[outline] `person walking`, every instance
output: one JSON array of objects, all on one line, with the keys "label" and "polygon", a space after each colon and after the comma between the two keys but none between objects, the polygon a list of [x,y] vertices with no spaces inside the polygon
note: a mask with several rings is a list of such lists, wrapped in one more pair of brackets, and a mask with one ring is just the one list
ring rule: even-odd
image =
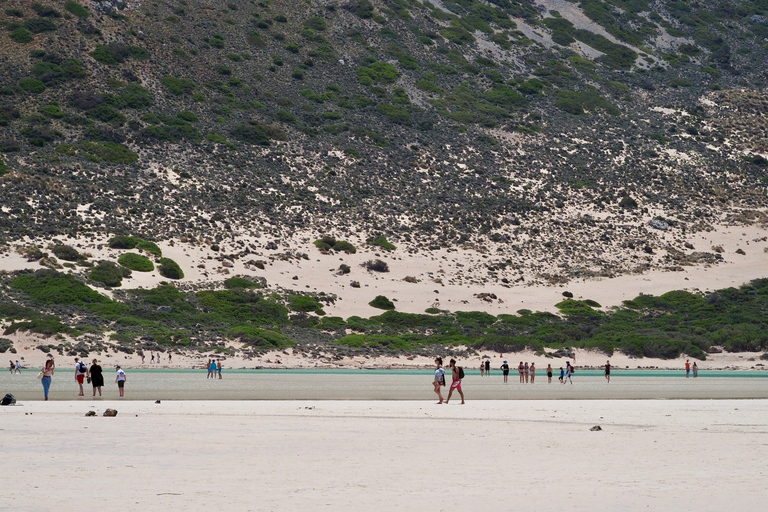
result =
[{"label": "person walking", "polygon": [[486,359],[485,362],[485,370],[486,376],[489,376],[490,378],[491,368],[491,364],[490,359]]},{"label": "person walking", "polygon": [[88,370],[87,366],[84,362],[80,361],[79,357],[75,357],[74,360],[76,364],[75,371],[75,379],[79,386],[79,394],[76,396],[84,396],[83,381],[84,383],[85,376]]},{"label": "person walking", "polygon": [[524,363],[521,361],[518,366],[519,378],[520,383],[524,383]]},{"label": "person walking", "polygon": [[548,364],[547,370],[548,383],[550,383],[551,385],[553,373],[553,368],[552,370],[551,364]]},{"label": "person walking", "polygon": [[91,367],[89,369],[87,376],[92,384],[93,392],[93,397],[95,397],[97,390],[100,397],[102,396],[102,388],[104,385],[104,380],[102,367],[98,363],[97,359],[93,359]]},{"label": "person walking", "polygon": [[215,365],[216,372],[218,375],[218,379],[222,380],[221,370],[222,372],[222,363],[220,359],[217,359]]},{"label": "person walking", "polygon": [[[695,378],[699,377],[698,376],[698,367],[696,362],[694,361],[692,368],[693,376]],[[17,363],[17,367],[18,369],[18,365]]]},{"label": "person walking", "polygon": [[560,383],[564,383],[564,376],[565,372],[563,368],[564,367],[560,367],[560,372],[559,381]]},{"label": "person walking", "polygon": [[169,350],[168,357],[168,363],[171,364],[172,362],[172,355],[170,351]]},{"label": "person walking", "polygon": [[463,369],[457,366],[455,359],[450,359],[449,365],[452,370],[452,383],[449,392],[448,396],[445,401],[446,404],[448,404],[454,390],[454,389],[458,391],[462,399],[461,404],[465,404],[465,400],[462,388],[461,383],[463,376]]},{"label": "person walking", "polygon": [[504,361],[500,368],[502,370],[503,374],[503,381],[505,384],[508,383],[509,367],[509,366],[506,360],[504,360]]},{"label": "person walking", "polygon": [[151,352],[151,359],[150,363],[153,364],[154,364],[155,360],[155,357],[153,352]]},{"label": "person walking", "polygon": [[441,391],[441,387],[445,386],[445,371],[442,366],[443,362],[441,357],[437,357],[434,362],[436,367],[434,374],[434,378],[433,383],[434,391],[438,396],[439,400],[438,404],[443,404],[444,400]]},{"label": "person walking", "polygon": [[530,383],[533,384],[535,379],[535,364],[536,363],[532,362],[529,369],[530,375]]},{"label": "person walking", "polygon": [[49,392],[55,367],[54,363],[52,359],[48,359],[45,364],[45,365],[41,371],[41,382],[43,387],[44,393],[44,398],[47,402],[49,399]]},{"label": "person walking", "polygon": [[142,365],[145,364],[145,356],[142,352],[141,359]]},{"label": "person walking", "polygon": [[686,360],[685,366],[686,374],[686,378],[689,378],[690,374],[691,368],[689,361],[690,360]]},{"label": "person walking", "polygon": [[610,383],[611,375],[611,365],[609,360],[607,360],[605,366],[605,377],[608,383]]},{"label": "person walking", "polygon": [[125,373],[118,364],[116,367],[116,377],[115,381],[118,385],[119,395],[120,398],[124,398],[124,387],[127,377]]},{"label": "person walking", "polygon": [[566,381],[570,381],[572,385],[573,383],[571,377],[571,376],[573,372],[573,368],[570,363],[569,360],[566,364],[565,374],[563,382],[564,385]]},{"label": "person walking", "polygon": [[17,359],[15,362],[15,373],[21,374],[21,369],[23,368],[19,361]]}]

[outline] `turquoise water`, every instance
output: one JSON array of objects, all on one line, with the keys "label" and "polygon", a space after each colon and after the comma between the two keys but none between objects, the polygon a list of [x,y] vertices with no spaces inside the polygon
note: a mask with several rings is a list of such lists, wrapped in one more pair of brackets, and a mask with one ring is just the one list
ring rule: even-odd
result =
[{"label": "turquoise water", "polygon": [[[429,400],[436,398],[432,386],[433,373],[430,369],[418,370],[299,369],[293,370],[224,370],[222,379],[206,379],[207,371],[187,369],[128,369],[125,398],[129,400]],[[467,399],[521,400],[536,399],[556,400],[569,399],[689,399],[768,398],[768,371],[701,371],[698,378],[685,378],[685,371],[645,370],[614,370],[610,385],[599,370],[576,370],[572,384],[560,384],[555,376],[549,385],[545,374],[537,374],[535,384],[521,384],[516,373],[509,376],[508,383],[503,382],[501,372],[493,372],[490,377],[480,377],[479,371],[468,371],[463,383]],[[12,375],[8,372],[0,372],[0,396],[10,392],[20,400],[42,400],[42,386],[36,378],[37,370],[28,370],[20,375]],[[77,397],[77,386],[70,371],[66,370],[54,375],[50,395],[52,400],[92,400],[92,386],[85,384],[86,397]],[[111,374],[106,373],[102,399],[117,399],[117,387]]]}]

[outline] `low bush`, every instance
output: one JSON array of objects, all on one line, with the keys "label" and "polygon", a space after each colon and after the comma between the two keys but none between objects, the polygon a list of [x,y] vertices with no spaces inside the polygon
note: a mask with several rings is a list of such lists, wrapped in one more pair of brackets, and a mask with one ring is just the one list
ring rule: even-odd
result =
[{"label": "low bush", "polygon": [[74,247],[67,245],[56,245],[51,249],[55,256],[60,259],[67,261],[76,261],[81,258],[80,254]]},{"label": "low bush", "polygon": [[169,258],[161,258],[159,261],[159,265],[158,270],[160,275],[167,278],[176,280],[184,278],[184,274],[182,270],[178,264],[173,260]]},{"label": "low bush", "polygon": [[370,271],[383,272],[389,272],[389,268],[387,263],[379,259],[369,260],[360,265]]},{"label": "low bush", "polygon": [[289,308],[293,311],[308,313],[306,312],[313,312],[321,316],[325,314],[321,304],[314,297],[301,295],[294,295],[289,300]]},{"label": "low bush", "polygon": [[89,276],[93,281],[99,282],[108,287],[117,287],[121,286],[123,278],[130,277],[132,271],[111,261],[101,260],[91,272]]},{"label": "low bush", "polygon": [[381,247],[383,249],[390,251],[395,250],[396,246],[387,241],[386,237],[382,236],[379,236],[368,240],[368,244]]},{"label": "low bush", "polygon": [[21,44],[25,44],[31,42],[33,39],[33,37],[29,30],[24,27],[18,27],[10,32],[10,38],[14,41]]},{"label": "low bush", "polygon": [[161,79],[162,85],[171,93],[178,96],[191,93],[196,88],[196,84],[192,81],[187,79],[168,76]]},{"label": "low bush", "polygon": [[89,11],[83,6],[77,2],[73,1],[67,1],[64,5],[65,10],[81,18],[87,18],[89,15]]},{"label": "low bush", "polygon": [[378,309],[387,310],[394,310],[396,305],[386,297],[382,295],[378,295],[371,301],[368,304],[373,307]]},{"label": "low bush", "polygon": [[80,148],[88,155],[88,159],[97,163],[118,164],[128,164],[138,162],[138,155],[125,146],[111,142],[96,143],[90,142],[85,142],[80,144]]},{"label": "low bush", "polygon": [[133,271],[142,272],[150,272],[154,270],[154,265],[152,261],[146,257],[135,253],[127,253],[122,255],[118,259],[118,263]]},{"label": "low bush", "polygon": [[29,93],[35,94],[43,92],[46,88],[45,84],[41,80],[34,78],[23,78],[18,82],[21,89]]}]

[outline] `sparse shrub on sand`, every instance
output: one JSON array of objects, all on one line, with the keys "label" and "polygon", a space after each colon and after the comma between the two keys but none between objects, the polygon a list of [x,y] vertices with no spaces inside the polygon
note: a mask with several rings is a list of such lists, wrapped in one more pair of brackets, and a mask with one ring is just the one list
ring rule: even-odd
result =
[{"label": "sparse shrub on sand", "polygon": [[384,273],[385,272],[389,272],[389,268],[387,263],[379,259],[369,260],[360,265],[370,271],[380,272]]},{"label": "sparse shrub on sand", "polygon": [[67,261],[76,261],[81,258],[80,254],[76,249],[71,246],[67,245],[56,245],[51,249],[57,258]]},{"label": "sparse shrub on sand", "polygon": [[382,295],[377,295],[373,300],[369,302],[369,305],[375,308],[385,310],[394,310],[395,306],[393,302],[386,297]]},{"label": "sparse shrub on sand", "polygon": [[338,252],[344,252],[348,254],[352,254],[356,253],[356,249],[354,245],[349,242],[337,240],[334,237],[326,235],[314,242],[315,246],[322,251],[327,251],[334,250]]}]

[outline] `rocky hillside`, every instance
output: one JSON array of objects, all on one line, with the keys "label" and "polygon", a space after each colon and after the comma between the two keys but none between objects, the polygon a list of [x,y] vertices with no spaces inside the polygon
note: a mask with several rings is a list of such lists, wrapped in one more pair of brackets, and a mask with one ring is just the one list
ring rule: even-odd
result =
[{"label": "rocky hillside", "polygon": [[[89,233],[138,235],[150,240],[184,239],[235,252],[228,244],[237,234],[252,233],[266,245],[298,231],[374,237],[381,234],[411,250],[467,245],[492,252],[499,260],[541,267],[541,275],[555,281],[583,274],[585,260],[600,274],[718,260],[716,253],[684,245],[685,234],[725,222],[765,222],[768,135],[765,63],[768,59],[768,9],[762,0],[649,1],[645,0],[337,0],[278,1],[128,0],[64,2],[7,0],[0,11],[0,244],[14,243],[26,235],[40,239]],[[680,230],[679,244],[662,244],[657,230]]]}]

